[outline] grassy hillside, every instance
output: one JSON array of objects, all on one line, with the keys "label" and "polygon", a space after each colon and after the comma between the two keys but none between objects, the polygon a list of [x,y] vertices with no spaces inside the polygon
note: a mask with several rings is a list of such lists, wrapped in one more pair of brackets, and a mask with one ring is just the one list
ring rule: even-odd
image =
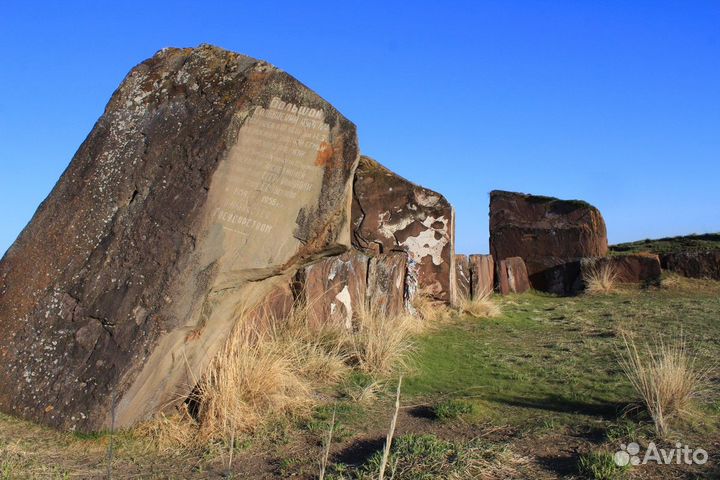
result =
[{"label": "grassy hillside", "polygon": [[[661,289],[624,288],[614,294],[563,298],[533,293],[499,298],[503,315],[489,320],[456,315],[417,338],[414,363],[404,377],[394,446],[389,461],[397,479],[468,478],[608,478],[718,478],[720,434],[720,371],[716,360],[720,354],[720,282],[686,279],[672,276]],[[317,478],[324,445],[332,429],[327,479],[375,479],[382,447],[394,410],[396,377],[379,382],[368,376],[353,373],[336,391],[326,391],[324,403],[308,418],[274,422],[253,436],[235,440],[232,467],[228,469],[229,445],[215,444],[201,450],[163,447],[136,432],[84,436],[59,433],[0,415],[0,478],[106,478],[109,446],[112,441],[113,478]],[[641,344],[684,337],[701,368],[709,368],[710,387],[697,398],[690,418],[673,423],[671,431],[660,439],[617,362],[623,347],[621,333],[630,334]],[[611,454],[632,440],[646,446],[650,440],[671,448],[677,442],[707,449],[711,459],[705,466],[667,465],[642,465],[622,469],[613,465]],[[163,432],[163,444],[172,445],[172,428]]]},{"label": "grassy hillside", "polygon": [[684,236],[670,237],[653,240],[649,239],[626,243],[609,246],[611,254],[617,254],[647,252],[651,253],[660,254],[687,251],[699,251],[713,249],[720,249],[720,233],[710,233],[706,234],[696,234]]}]

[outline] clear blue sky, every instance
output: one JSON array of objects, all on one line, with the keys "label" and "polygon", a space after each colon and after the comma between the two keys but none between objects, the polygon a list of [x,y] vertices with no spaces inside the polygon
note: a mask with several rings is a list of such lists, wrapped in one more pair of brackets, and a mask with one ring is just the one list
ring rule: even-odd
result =
[{"label": "clear blue sky", "polygon": [[696,232],[720,231],[720,1],[611,0],[432,2],[311,1],[157,2],[27,2],[5,1],[0,16],[0,39],[4,46],[0,69],[0,254],[8,248],[59,177],[128,70],[163,47],[209,43],[266,60],[287,71],[318,92],[358,125],[362,150],[405,177],[446,194],[457,210],[457,252],[488,252],[488,191],[502,189],[588,200],[605,215],[611,242]]}]

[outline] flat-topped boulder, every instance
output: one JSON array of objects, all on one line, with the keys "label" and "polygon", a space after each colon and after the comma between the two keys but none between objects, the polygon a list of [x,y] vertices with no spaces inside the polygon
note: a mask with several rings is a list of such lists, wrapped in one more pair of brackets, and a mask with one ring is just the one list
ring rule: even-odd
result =
[{"label": "flat-topped boulder", "polygon": [[350,209],[352,181],[359,156],[355,126],[327,102],[286,73],[265,62],[206,45],[195,49],[165,49],[132,70],[111,98],[103,114],[52,191],[0,263],[0,410],[63,429],[89,431],[109,427],[114,399],[116,428],[129,426],[188,394],[232,329],[239,310],[260,303],[289,280],[298,268],[321,257],[340,254],[350,247]]},{"label": "flat-topped boulder", "polygon": [[490,195],[490,249],[496,262],[511,257],[520,257],[525,261],[532,287],[536,289],[565,295],[574,283],[579,273],[578,261],[583,257],[604,257],[609,250],[605,223],[598,209],[583,201],[571,200],[560,200],[555,198],[494,190]]},{"label": "flat-topped boulder", "polygon": [[680,252],[668,253],[661,256],[661,262],[663,268],[686,277],[695,278],[702,278],[720,280],[720,249],[712,249],[714,250],[687,252]]},{"label": "flat-topped boulder", "polygon": [[417,265],[417,279],[419,292],[429,296],[436,300],[451,304],[455,302],[454,210],[450,203],[440,194],[415,184],[397,175],[370,158],[362,156],[357,170],[354,185],[352,214],[353,230],[353,244],[360,250],[376,253],[385,253],[393,251],[405,251],[408,255],[409,261]]}]

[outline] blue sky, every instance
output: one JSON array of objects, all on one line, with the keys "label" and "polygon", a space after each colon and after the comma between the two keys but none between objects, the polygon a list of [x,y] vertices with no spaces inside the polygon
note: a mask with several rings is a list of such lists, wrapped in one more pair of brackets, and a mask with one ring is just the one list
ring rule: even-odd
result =
[{"label": "blue sky", "polygon": [[0,71],[0,254],[7,249],[49,192],[103,110],[114,89],[132,67],[165,46],[193,46],[206,42],[266,60],[289,72],[323,96],[358,125],[362,151],[407,178],[443,193],[457,207],[457,252],[483,253],[488,251],[488,192],[501,189],[587,200],[603,211],[611,243],[669,235],[720,230],[720,1],[614,1],[340,2],[227,2],[73,2],[5,2],[0,17],[0,39],[4,46]]}]

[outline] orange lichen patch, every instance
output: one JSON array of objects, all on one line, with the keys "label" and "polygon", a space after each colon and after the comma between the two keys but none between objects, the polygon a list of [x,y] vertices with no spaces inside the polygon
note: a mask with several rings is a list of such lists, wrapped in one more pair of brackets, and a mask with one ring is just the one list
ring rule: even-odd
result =
[{"label": "orange lichen patch", "polygon": [[195,329],[194,329],[186,335],[185,340],[187,342],[193,341],[198,339],[202,336],[203,328],[197,328]]},{"label": "orange lichen patch", "polygon": [[315,165],[318,166],[324,167],[327,163],[332,157],[334,153],[334,149],[330,143],[323,141],[320,145],[317,156],[315,161]]}]

